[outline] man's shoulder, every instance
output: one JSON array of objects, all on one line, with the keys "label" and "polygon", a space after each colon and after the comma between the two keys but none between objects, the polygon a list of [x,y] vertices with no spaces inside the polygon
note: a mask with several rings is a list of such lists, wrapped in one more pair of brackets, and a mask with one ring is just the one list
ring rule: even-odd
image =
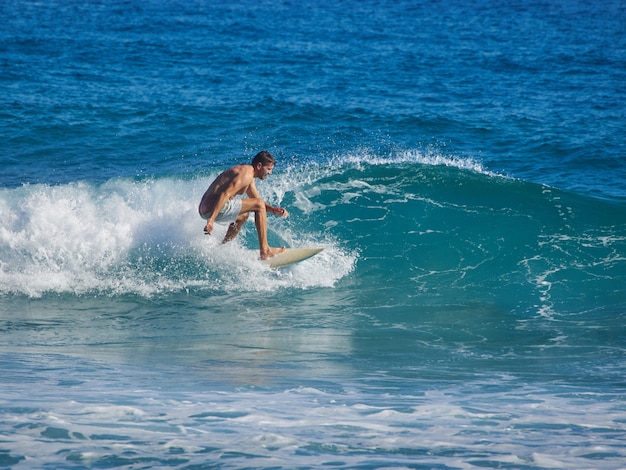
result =
[{"label": "man's shoulder", "polygon": [[231,168],[231,171],[238,176],[242,178],[250,178],[254,179],[254,168],[252,168],[252,165],[247,165],[241,164],[243,165],[237,165]]},{"label": "man's shoulder", "polygon": [[240,164],[232,167],[228,170],[224,173],[230,176],[227,177],[233,182],[235,182],[239,185],[249,185],[254,179],[254,171],[251,165]]},{"label": "man's shoulder", "polygon": [[230,171],[237,173],[245,174],[246,173],[253,173],[253,168],[251,165],[247,164],[240,164],[234,166],[230,168]]},{"label": "man's shoulder", "polygon": [[239,164],[241,165],[236,165],[224,170],[220,176],[222,176],[231,179],[243,177],[247,177],[247,175],[253,173],[251,165]]}]

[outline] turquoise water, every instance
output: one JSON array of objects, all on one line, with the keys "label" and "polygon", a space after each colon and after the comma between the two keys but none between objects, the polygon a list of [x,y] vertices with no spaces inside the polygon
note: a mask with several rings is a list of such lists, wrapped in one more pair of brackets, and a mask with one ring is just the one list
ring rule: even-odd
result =
[{"label": "turquoise water", "polygon": [[[0,130],[3,142],[0,160],[0,467],[21,468],[622,468],[626,453],[625,353],[626,349],[626,169],[624,154],[626,60],[625,7],[619,2],[533,2],[493,5],[489,2],[255,2],[5,2],[0,7],[6,26],[0,34]],[[249,222],[235,243],[220,245],[222,230],[207,238],[196,205],[210,181],[229,165],[246,161],[263,148],[277,157],[276,171],[257,188],[270,203],[288,208],[290,218],[270,218],[269,239],[275,245],[324,247],[322,254],[287,269],[272,271],[258,262],[255,227]]]}]

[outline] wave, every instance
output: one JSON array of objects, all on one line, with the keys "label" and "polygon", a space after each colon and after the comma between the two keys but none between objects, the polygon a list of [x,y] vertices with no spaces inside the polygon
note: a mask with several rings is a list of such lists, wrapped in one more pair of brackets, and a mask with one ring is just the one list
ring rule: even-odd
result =
[{"label": "wave", "polygon": [[214,236],[204,236],[202,230],[204,223],[197,214],[197,204],[207,185],[218,173],[185,179],[174,177],[140,180],[114,178],[103,184],[80,182],[55,186],[45,185],[29,185],[0,191],[0,292],[5,295],[14,294],[38,297],[46,293],[69,293],[79,295],[88,293],[154,295],[198,289],[205,290],[274,289],[278,286],[306,288],[317,286],[330,286],[353,268],[355,255],[341,249],[331,237],[299,231],[297,217],[285,223],[273,218],[269,235],[271,243],[298,246],[313,243],[325,247],[325,252],[309,262],[315,266],[314,274],[299,267],[281,271],[273,271],[259,263],[254,224],[249,223],[235,243],[222,246],[220,242],[225,230],[216,229]]},{"label": "wave", "polygon": [[402,151],[386,155],[364,150],[331,157],[324,161],[295,158],[258,187],[269,203],[287,206],[292,214],[288,219],[271,218],[269,236],[271,245],[322,246],[326,251],[312,259],[283,271],[270,270],[257,261],[255,224],[248,223],[235,243],[220,245],[222,232],[209,237],[202,234],[203,221],[197,214],[197,202],[208,184],[221,169],[183,177],[172,176],[145,180],[114,178],[102,184],[79,182],[62,185],[29,185],[0,191],[0,292],[4,295],[42,296],[47,293],[134,295],[148,296],[197,291],[268,291],[278,287],[303,289],[336,286],[350,275],[352,286],[375,304],[381,302],[381,286],[401,293],[408,306],[413,296],[420,296],[421,305],[458,305],[479,300],[509,311],[528,312],[550,318],[559,313],[594,309],[592,301],[580,303],[580,292],[590,299],[601,295],[604,304],[619,310],[624,304],[622,285],[626,279],[626,210],[621,206],[492,173],[476,160],[436,152]]},{"label": "wave", "polygon": [[321,170],[316,182],[293,195],[293,204],[334,230],[350,247],[359,251],[358,278],[369,279],[362,289],[371,293],[370,305],[388,302],[390,293],[397,292],[397,307],[414,308],[416,295],[421,306],[450,306],[481,302],[498,311],[515,312],[523,317],[536,316],[550,319],[600,308],[621,314],[625,303],[623,285],[626,280],[626,209],[620,205],[492,173],[476,161],[445,155],[424,155],[417,152],[404,152],[385,158],[365,154],[347,156]]}]

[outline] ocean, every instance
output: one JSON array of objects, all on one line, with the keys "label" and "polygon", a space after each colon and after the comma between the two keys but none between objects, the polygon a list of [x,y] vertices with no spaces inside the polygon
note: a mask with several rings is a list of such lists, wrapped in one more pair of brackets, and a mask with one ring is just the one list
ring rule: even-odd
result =
[{"label": "ocean", "polygon": [[[276,0],[1,0],[0,5],[0,301],[0,468],[18,469],[294,469],[474,469],[626,469],[626,5],[623,1],[543,0],[341,0],[336,2]],[[320,246],[324,252],[289,268],[273,270],[259,262],[255,224],[248,221],[235,241],[222,245],[223,226],[207,237],[197,210],[202,193],[223,169],[246,162],[262,149],[276,157],[274,173],[256,185],[267,203],[287,208],[289,218],[268,216],[270,245],[294,247]]]}]

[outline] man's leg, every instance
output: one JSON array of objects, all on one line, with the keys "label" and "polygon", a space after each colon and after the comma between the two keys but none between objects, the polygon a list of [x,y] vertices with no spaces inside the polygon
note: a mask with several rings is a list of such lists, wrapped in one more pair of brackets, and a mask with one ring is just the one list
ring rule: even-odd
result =
[{"label": "man's leg", "polygon": [[238,234],[243,225],[247,220],[249,216],[248,212],[244,213],[240,213],[238,217],[235,222],[231,223],[228,228],[227,232],[222,243],[226,243],[232,241]]},{"label": "man's leg", "polygon": [[223,243],[233,240],[236,236],[247,219],[250,211],[255,213],[255,223],[257,231],[260,251],[260,255],[261,259],[265,259],[286,250],[283,248],[271,248],[268,243],[267,238],[267,218],[265,201],[259,198],[244,198],[242,201],[242,207],[240,211],[240,215],[234,223],[230,225]]}]

